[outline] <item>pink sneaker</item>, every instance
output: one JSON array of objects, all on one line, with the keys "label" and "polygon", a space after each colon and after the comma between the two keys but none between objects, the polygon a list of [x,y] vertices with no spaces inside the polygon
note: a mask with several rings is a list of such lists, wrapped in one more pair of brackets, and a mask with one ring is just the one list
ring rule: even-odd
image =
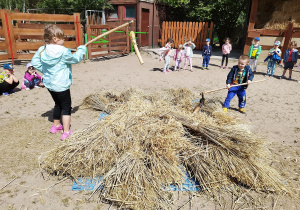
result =
[{"label": "pink sneaker", "polygon": [[50,128],[50,133],[55,133],[59,132],[63,130],[63,125],[60,124],[57,128],[55,125],[52,125],[51,130]]},{"label": "pink sneaker", "polygon": [[172,71],[168,69],[165,71],[170,72]]},{"label": "pink sneaker", "polygon": [[73,132],[72,132],[70,129],[68,133],[64,132],[62,133],[61,140],[64,140],[70,136]]}]

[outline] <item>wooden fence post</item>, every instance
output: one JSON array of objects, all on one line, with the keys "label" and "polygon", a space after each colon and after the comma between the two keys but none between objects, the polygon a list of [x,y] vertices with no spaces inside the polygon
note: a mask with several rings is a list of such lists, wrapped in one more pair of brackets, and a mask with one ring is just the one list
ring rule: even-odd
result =
[{"label": "wooden fence post", "polygon": [[211,46],[213,43],[213,39],[212,35],[213,29],[213,24],[214,26],[213,22],[210,23],[209,34],[209,38],[211,41]]},{"label": "wooden fence post", "polygon": [[11,16],[11,12],[8,10],[5,9],[0,11],[1,12],[2,26],[4,30],[4,35],[7,48],[8,59],[9,58],[13,59],[12,60],[13,65],[14,63],[14,59],[18,58],[17,57],[17,51],[15,42],[14,33]]},{"label": "wooden fence post", "polygon": [[81,45],[83,38],[81,33],[81,29],[80,26],[81,28],[80,19],[80,13],[74,13],[73,15],[74,19],[75,35],[75,36],[77,47],[80,45]]},{"label": "wooden fence post", "polygon": [[288,48],[288,46],[292,38],[293,32],[293,23],[289,23],[289,24],[286,30],[285,35],[284,43],[282,49],[281,59],[283,59],[284,54],[285,52]]},{"label": "wooden fence post", "polygon": [[129,53],[130,51],[129,37],[129,31],[127,26],[125,31],[126,37],[126,46],[127,44],[126,52]]}]

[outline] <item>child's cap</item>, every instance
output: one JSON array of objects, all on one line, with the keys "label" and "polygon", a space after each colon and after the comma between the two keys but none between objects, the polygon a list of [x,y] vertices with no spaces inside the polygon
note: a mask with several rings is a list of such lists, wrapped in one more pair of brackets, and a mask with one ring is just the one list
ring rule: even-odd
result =
[{"label": "child's cap", "polygon": [[12,64],[4,64],[3,67],[5,69],[14,69]]},{"label": "child's cap", "polygon": [[210,42],[210,39],[208,38],[204,41],[209,42]]},{"label": "child's cap", "polygon": [[260,41],[260,39],[261,38],[257,37],[253,40]]},{"label": "child's cap", "polygon": [[275,41],[274,44],[275,45],[279,46],[280,45],[280,41]]},{"label": "child's cap", "polygon": [[26,65],[27,69],[29,69],[27,68],[34,66],[30,63],[29,63]]}]

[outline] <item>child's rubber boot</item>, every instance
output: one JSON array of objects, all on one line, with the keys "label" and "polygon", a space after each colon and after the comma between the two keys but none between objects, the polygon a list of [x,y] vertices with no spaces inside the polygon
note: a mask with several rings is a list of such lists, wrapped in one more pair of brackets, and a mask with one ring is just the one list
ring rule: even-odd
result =
[{"label": "child's rubber boot", "polygon": [[60,124],[57,128],[55,125],[52,125],[51,130],[50,128],[50,133],[55,133],[59,132],[63,130],[63,125]]},{"label": "child's rubber boot", "polygon": [[225,107],[223,107],[223,113],[227,113],[227,108]]},{"label": "child's rubber boot", "polygon": [[73,132],[70,130],[68,131],[70,132],[63,132],[61,138],[61,140],[64,140],[70,136]]},{"label": "child's rubber boot", "polygon": [[242,113],[246,113],[245,108],[239,108],[239,111]]}]

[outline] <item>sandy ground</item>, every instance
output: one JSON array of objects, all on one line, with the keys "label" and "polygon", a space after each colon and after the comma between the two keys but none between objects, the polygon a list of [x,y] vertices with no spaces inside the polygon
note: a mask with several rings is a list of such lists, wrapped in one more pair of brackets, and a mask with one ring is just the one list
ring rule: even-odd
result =
[{"label": "sandy ground", "polygon": [[[58,178],[42,174],[39,168],[38,159],[41,154],[52,149],[61,143],[59,134],[50,134],[49,130],[52,124],[52,110],[54,103],[48,91],[44,88],[27,91],[19,91],[9,96],[0,96],[1,141],[0,154],[0,209],[114,209],[111,205],[98,202],[97,195],[88,200],[89,192],[71,191],[72,181],[63,179],[59,182]],[[237,111],[239,101],[235,97],[231,103],[228,115],[234,115],[249,124],[253,132],[266,137],[273,155],[273,166],[279,170],[284,180],[292,190],[294,196],[255,194],[262,203],[255,207],[269,209],[300,209],[299,200],[300,183],[299,179],[300,167],[299,163],[300,159],[300,84],[295,80],[290,81],[278,79],[282,72],[282,67],[276,66],[275,78],[269,78],[264,82],[251,85],[247,91],[247,103],[246,108],[247,114],[242,114]],[[142,53],[145,64],[141,66],[134,54],[122,57],[95,60],[73,65],[73,83],[71,90],[73,110],[72,119],[72,130],[74,131],[84,128],[98,118],[99,113],[91,110],[84,110],[79,108],[84,97],[89,93],[101,90],[122,90],[133,87],[152,92],[170,88],[186,88],[199,92],[209,90],[224,87],[229,69],[224,70],[219,68],[220,60],[216,58],[212,59],[209,70],[201,70],[202,59],[198,57],[193,59],[194,71],[171,72],[167,74],[160,72],[164,62],[158,62],[158,56],[152,53]],[[193,197],[192,202],[188,202],[191,197],[188,193],[179,193],[179,201],[176,194],[176,201],[172,209],[176,209],[184,205],[181,209],[238,209],[248,207],[238,202],[234,203],[230,199],[221,206],[206,197]],[[254,80],[263,80],[267,68],[265,64],[260,64]],[[206,99],[215,97],[221,101],[225,99],[227,91],[225,90],[205,95]],[[24,76],[26,62],[15,66],[15,74],[20,79]],[[300,81],[300,72],[296,68],[292,76]],[[235,65],[236,60],[230,60],[230,66]]]}]

